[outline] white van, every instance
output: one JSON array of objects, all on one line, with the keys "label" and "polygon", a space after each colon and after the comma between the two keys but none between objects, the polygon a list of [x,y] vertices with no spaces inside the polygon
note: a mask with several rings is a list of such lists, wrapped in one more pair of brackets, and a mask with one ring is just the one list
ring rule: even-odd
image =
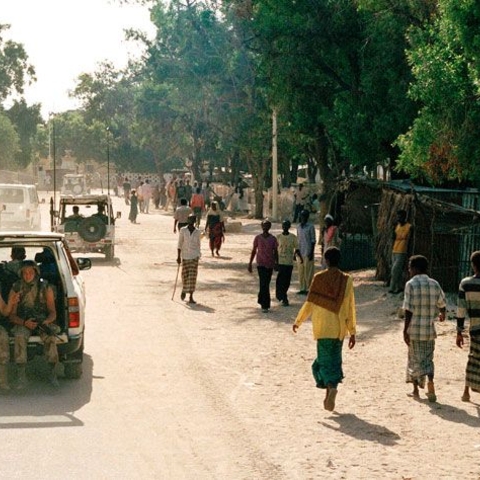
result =
[{"label": "white van", "polygon": [[13,184],[0,184],[0,230],[4,231],[19,230],[37,231],[41,230],[41,218],[38,194],[35,185]]}]

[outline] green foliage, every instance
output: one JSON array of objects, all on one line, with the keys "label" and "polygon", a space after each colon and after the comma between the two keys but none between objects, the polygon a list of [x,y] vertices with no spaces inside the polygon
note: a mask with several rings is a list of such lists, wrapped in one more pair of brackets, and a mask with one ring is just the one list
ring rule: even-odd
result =
[{"label": "green foliage", "polygon": [[477,2],[471,1],[458,2],[451,0],[439,1],[439,14],[427,29],[413,29],[410,36],[412,46],[409,52],[409,58],[415,80],[410,87],[410,96],[423,105],[408,134],[400,137],[398,143],[403,150],[397,167],[415,178],[437,185],[452,181],[461,182],[469,181],[476,183],[480,181],[478,145],[480,141],[478,122],[480,118],[479,91],[480,67],[478,47],[480,36],[480,10]]},{"label": "green foliage", "polygon": [[[9,112],[0,107],[0,163],[2,168],[22,168],[28,165],[33,158],[32,145],[32,139],[36,130],[36,125],[39,121],[39,106],[28,108],[23,100],[14,102]],[[35,73],[33,68],[28,62],[28,57],[22,44],[6,39],[10,25],[0,24],[0,104],[4,104],[7,99],[18,98],[22,93],[26,82],[34,80]]]},{"label": "green foliage", "polygon": [[404,9],[387,8],[383,1],[355,2],[349,0],[297,1],[260,0],[256,4],[254,24],[264,74],[270,81],[268,93],[302,142],[297,148],[307,159],[314,158],[324,179],[338,175],[351,165],[367,166],[385,162],[387,158],[395,158],[398,152],[391,146],[399,134],[405,132],[414,117],[415,109],[414,102],[406,98],[410,75],[404,52],[405,45],[405,33],[409,26],[407,18],[413,15],[413,7],[406,2],[395,2]]},{"label": "green foliage", "polygon": [[35,74],[34,68],[28,62],[28,58],[23,45],[11,40],[6,40],[5,37],[9,29],[9,25],[0,24],[0,103],[2,103],[6,98],[15,93],[22,94],[24,86],[27,81],[34,80]]},{"label": "green foliage", "polygon": [[35,154],[35,138],[38,126],[43,122],[40,111],[40,105],[38,104],[29,107],[24,100],[18,102],[14,102],[13,106],[6,112],[8,117],[15,126],[19,139],[19,150],[15,155],[14,160],[17,167],[24,168],[30,164],[34,160]]},{"label": "green foliage", "polygon": [[12,169],[15,165],[13,160],[16,154],[20,151],[19,144],[19,137],[13,125],[9,119],[4,113],[0,112],[0,169]]}]

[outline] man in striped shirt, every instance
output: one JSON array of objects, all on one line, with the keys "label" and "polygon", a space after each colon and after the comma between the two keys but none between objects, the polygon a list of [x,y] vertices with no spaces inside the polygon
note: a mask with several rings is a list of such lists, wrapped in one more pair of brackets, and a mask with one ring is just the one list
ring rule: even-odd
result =
[{"label": "man in striped shirt", "polygon": [[462,401],[468,402],[470,399],[470,388],[475,392],[480,392],[480,251],[474,251],[471,256],[470,259],[474,275],[463,279],[460,284],[459,288],[457,306],[457,332],[456,343],[461,349],[464,344],[464,339],[463,334],[466,314],[468,314],[469,320],[470,349],[466,369],[465,388],[462,397]]},{"label": "man in striped shirt", "polygon": [[405,293],[403,307],[405,311],[404,340],[408,348],[407,383],[413,383],[413,398],[419,398],[419,388],[425,388],[425,377],[428,377],[427,394],[428,401],[436,402],[434,383],[434,364],[433,359],[436,335],[435,322],[438,311],[440,312],[438,316],[439,321],[445,321],[446,301],[445,294],[437,281],[427,276],[428,264],[427,258],[421,255],[416,255],[409,258],[409,271],[412,278],[405,284]]}]

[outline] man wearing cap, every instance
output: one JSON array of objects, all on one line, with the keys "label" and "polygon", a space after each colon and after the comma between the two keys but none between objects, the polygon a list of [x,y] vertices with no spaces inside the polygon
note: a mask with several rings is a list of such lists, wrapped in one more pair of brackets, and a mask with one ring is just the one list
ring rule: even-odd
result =
[{"label": "man wearing cap", "polygon": [[196,288],[196,283],[198,272],[199,259],[201,256],[201,232],[195,227],[196,217],[194,214],[190,214],[187,219],[188,224],[179,230],[177,263],[182,265],[182,288],[181,299],[184,300],[188,292],[189,296],[189,304],[196,304],[193,295]]},{"label": "man wearing cap", "polygon": [[[58,384],[55,369],[59,360],[55,334],[59,334],[60,328],[54,323],[56,319],[56,310],[53,290],[46,281],[40,278],[39,268],[34,261],[27,260],[22,263],[20,271],[20,279],[12,286],[12,292],[19,292],[19,301],[13,308],[8,320],[13,324],[12,332],[14,336],[14,361],[17,367],[17,388],[22,389],[27,386],[26,371],[28,338],[36,332],[42,339],[44,346],[44,354],[50,369],[49,379],[51,384],[57,388]],[[48,326],[50,334],[38,329],[40,325]]]}]

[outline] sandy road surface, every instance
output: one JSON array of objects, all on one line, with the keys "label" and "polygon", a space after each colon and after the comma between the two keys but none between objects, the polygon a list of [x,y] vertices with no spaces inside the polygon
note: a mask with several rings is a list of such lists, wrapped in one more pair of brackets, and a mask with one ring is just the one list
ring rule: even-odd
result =
[{"label": "sandy road surface", "polygon": [[[372,277],[372,272],[355,272],[359,330],[356,348],[344,354],[345,379],[339,390],[336,412],[330,413],[322,409],[323,392],[314,387],[309,368],[316,350],[308,323],[294,336],[290,326],[302,302],[294,293],[298,288],[296,280],[292,287],[291,306],[286,308],[276,303],[269,314],[262,314],[256,302],[257,278],[246,271],[253,236],[259,229],[254,221],[245,221],[243,233],[228,235],[220,259],[210,257],[206,242],[200,269],[196,306],[191,306],[171,297],[176,270],[176,242],[171,215],[160,212],[139,216],[139,226],[127,222],[127,210],[119,198],[114,201],[124,215],[118,223],[118,244],[114,263],[94,258],[94,267],[84,274],[88,291],[88,326],[85,376],[78,383],[62,381],[60,392],[54,395],[37,382],[25,396],[0,399],[0,407],[5,413],[3,460],[13,459],[2,472],[16,478],[41,478],[54,467],[52,478],[64,478],[61,468],[68,464],[71,478],[248,479],[353,479],[388,478],[395,479],[480,478],[480,396],[471,398],[475,403],[460,402],[466,353],[454,347],[454,329],[451,321],[440,326],[436,353],[438,402],[414,401],[405,395],[411,388],[404,383],[406,352],[401,336],[402,322],[395,316],[401,299],[390,296]],[[34,467],[20,452],[46,441],[62,456],[48,454],[43,465]],[[29,425],[17,429],[15,420],[34,400],[41,406]],[[41,429],[38,422],[60,412],[72,428],[62,428],[53,420]]]}]

